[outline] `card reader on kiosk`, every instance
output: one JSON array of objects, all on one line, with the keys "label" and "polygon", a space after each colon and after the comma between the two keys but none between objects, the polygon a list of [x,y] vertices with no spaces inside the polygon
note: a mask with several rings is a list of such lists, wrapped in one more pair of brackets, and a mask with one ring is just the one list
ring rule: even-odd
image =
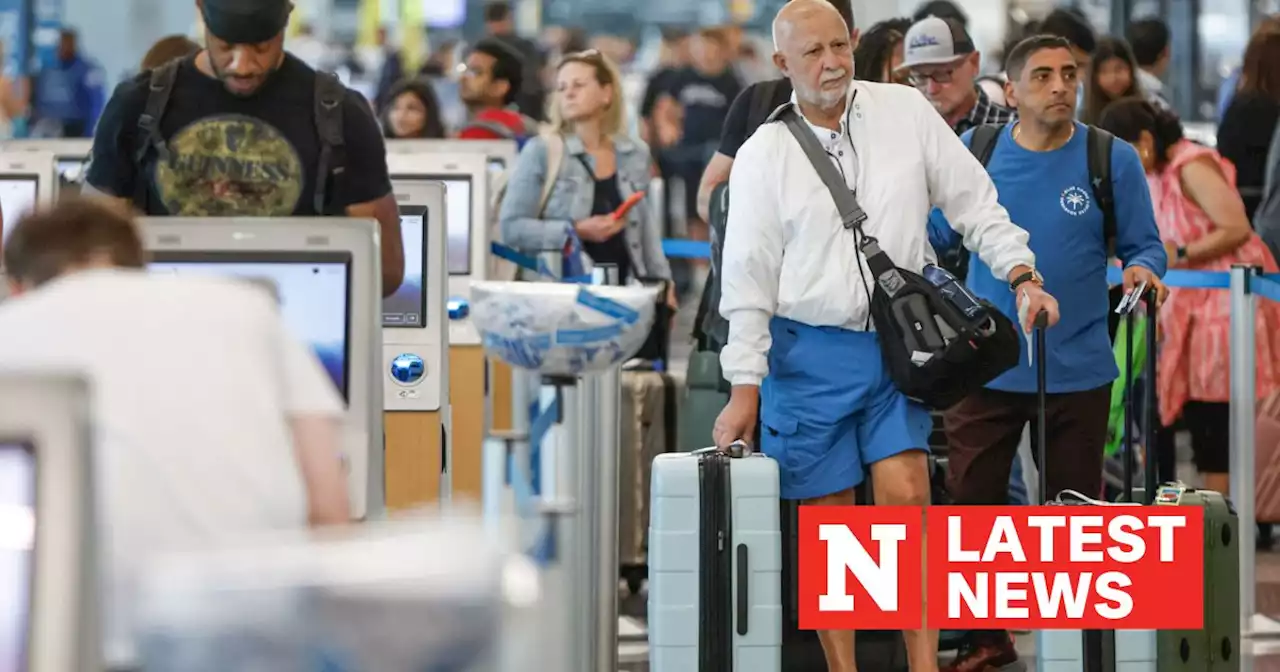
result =
[{"label": "card reader on kiosk", "polygon": [[449,468],[453,495],[480,501],[482,480],[481,448],[488,414],[485,394],[486,360],[478,332],[470,321],[470,285],[472,280],[484,280],[489,256],[487,224],[488,202],[486,157],[481,154],[388,154],[388,165],[393,183],[428,180],[442,182],[445,187],[445,264],[448,277],[445,309],[448,317],[448,380],[452,458]]},{"label": "card reader on kiosk", "polygon": [[445,224],[447,220],[446,187],[441,181],[397,180],[392,184],[399,208],[406,274],[398,291],[382,300],[382,379],[385,441],[386,500],[388,509],[406,509],[449,498],[451,493],[450,472],[452,464],[449,396],[448,323],[446,312]]},{"label": "card reader on kiosk", "polygon": [[5,153],[30,151],[51,153],[54,157],[58,179],[55,189],[55,196],[59,198],[76,195],[80,193],[92,147],[92,139],[81,138],[71,139],[27,139],[4,141],[0,146]]},{"label": "card reader on kiosk", "polygon": [[344,461],[348,470],[353,519],[377,518],[385,511],[382,416],[381,280],[380,254],[376,239],[377,223],[372,220],[335,218],[160,218],[141,218],[144,242],[151,256],[151,269],[169,272],[234,276],[270,284],[275,290],[286,324],[315,351],[347,405],[343,443]]},{"label": "card reader on kiosk", "polygon": [[0,564],[0,670],[29,670],[33,672],[74,672],[103,669],[102,629],[98,618],[99,588],[96,506],[90,439],[93,435],[90,388],[86,380],[60,375],[10,372],[0,376]]},{"label": "card reader on kiosk", "polygon": [[8,151],[0,155],[0,210],[3,216],[3,222],[0,226],[0,239],[7,239],[20,218],[37,207],[50,204],[54,201],[56,189],[55,157],[52,153],[40,151]]}]

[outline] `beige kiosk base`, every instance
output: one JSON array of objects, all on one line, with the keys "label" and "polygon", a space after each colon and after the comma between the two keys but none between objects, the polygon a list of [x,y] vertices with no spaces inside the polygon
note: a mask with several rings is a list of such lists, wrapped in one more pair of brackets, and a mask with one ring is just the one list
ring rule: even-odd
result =
[{"label": "beige kiosk base", "polygon": [[492,428],[497,431],[510,431],[512,427],[512,367],[496,358],[489,358],[490,407]]},{"label": "beige kiosk base", "polygon": [[453,462],[451,466],[454,501],[465,501],[480,502],[482,494],[482,449],[485,427],[485,372],[486,357],[482,346],[477,345],[450,345],[449,350],[449,401],[452,413],[452,428]]},{"label": "beige kiosk base", "polygon": [[443,413],[436,411],[392,411],[384,413],[386,506],[389,511],[401,511],[436,503],[440,497]]}]

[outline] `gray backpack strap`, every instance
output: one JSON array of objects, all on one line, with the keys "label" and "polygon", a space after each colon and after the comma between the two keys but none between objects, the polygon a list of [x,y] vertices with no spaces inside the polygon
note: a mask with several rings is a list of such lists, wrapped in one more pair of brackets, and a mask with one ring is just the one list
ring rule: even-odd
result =
[{"label": "gray backpack strap", "polygon": [[313,206],[317,215],[327,215],[334,178],[344,170],[342,155],[345,143],[344,139],[343,102],[347,91],[339,79],[331,73],[316,71],[314,122],[316,126],[320,147],[319,159],[317,164]]},{"label": "gray backpack strap", "polygon": [[150,71],[148,94],[143,113],[137,120],[138,136],[141,141],[135,151],[135,163],[142,164],[148,154],[153,148],[162,160],[167,158],[168,151],[166,141],[160,133],[160,123],[167,108],[176,80],[181,60],[174,60]]},{"label": "gray backpack strap", "polygon": [[145,176],[150,155],[153,150],[158,161],[165,162],[170,158],[167,143],[160,130],[160,124],[168,105],[176,81],[181,59],[172,61],[152,70],[150,74],[148,94],[143,112],[137,122],[137,141],[132,162],[136,169],[135,181],[136,185],[133,201],[134,206],[144,212],[147,211],[149,181]]},{"label": "gray backpack strap", "polygon": [[792,103],[781,107],[770,116],[770,121],[780,121],[785,124],[802,149],[833,197],[840,215],[842,225],[849,230],[860,230],[868,216],[858,203],[855,195],[848,187],[842,175],[830,161],[829,157]]}]

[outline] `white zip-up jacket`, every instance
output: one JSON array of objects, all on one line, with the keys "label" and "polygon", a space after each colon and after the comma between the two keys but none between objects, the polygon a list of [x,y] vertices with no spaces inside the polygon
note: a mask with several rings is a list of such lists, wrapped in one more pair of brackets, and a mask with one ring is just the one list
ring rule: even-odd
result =
[{"label": "white zip-up jacket", "polygon": [[[835,203],[803,151],[782,122],[763,124],[738,151],[731,175],[728,226],[723,253],[721,313],[730,323],[729,339],[720,356],[724,376],[733,385],[758,385],[768,373],[767,356],[771,343],[769,320],[775,315],[811,325],[863,330],[868,326],[868,287],[874,289],[874,280],[855,244],[854,233],[843,228]],[[927,217],[935,204],[971,249],[1002,279],[1018,265],[1035,267],[1026,232],[1014,225],[997,199],[997,191],[983,167],[918,90],[907,86],[853,81],[841,133],[810,125],[869,215],[862,231],[874,237],[896,265],[917,271],[936,259],[927,236]]]}]

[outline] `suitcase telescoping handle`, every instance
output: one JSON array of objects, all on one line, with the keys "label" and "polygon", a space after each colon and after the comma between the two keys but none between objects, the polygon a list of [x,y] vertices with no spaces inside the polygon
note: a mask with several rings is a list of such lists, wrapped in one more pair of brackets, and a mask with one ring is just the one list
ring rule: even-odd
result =
[{"label": "suitcase telescoping handle", "polygon": [[[1138,441],[1135,437],[1134,426],[1140,427],[1136,435],[1142,436],[1144,451],[1143,500],[1152,500],[1158,483],[1158,460],[1155,431],[1156,423],[1155,391],[1158,305],[1156,290],[1142,286],[1122,302],[1120,307],[1126,322],[1125,364],[1123,430],[1123,486],[1121,502],[1133,502],[1134,486],[1134,463]],[[1134,334],[1137,319],[1135,315],[1139,300],[1145,301],[1146,322],[1144,336],[1146,351],[1142,369],[1143,391],[1141,409],[1135,407],[1134,390],[1136,377],[1134,370],[1135,349]],[[1135,418],[1135,412],[1141,414]]]},{"label": "suitcase telescoping handle", "polygon": [[1046,342],[1045,331],[1048,325],[1048,314],[1042,311],[1037,316],[1033,324],[1034,338],[1034,356],[1036,368],[1037,390],[1036,408],[1037,420],[1035,443],[1037,466],[1039,503],[1043,505],[1049,500],[1047,489],[1046,467],[1047,463],[1046,436],[1046,405],[1047,387]]},{"label": "suitcase telescoping handle", "polygon": [[736,440],[730,444],[723,451],[715,446],[694,450],[690,454],[695,456],[707,454],[720,453],[736,458],[748,456],[752,453],[750,446],[744,440]]}]

